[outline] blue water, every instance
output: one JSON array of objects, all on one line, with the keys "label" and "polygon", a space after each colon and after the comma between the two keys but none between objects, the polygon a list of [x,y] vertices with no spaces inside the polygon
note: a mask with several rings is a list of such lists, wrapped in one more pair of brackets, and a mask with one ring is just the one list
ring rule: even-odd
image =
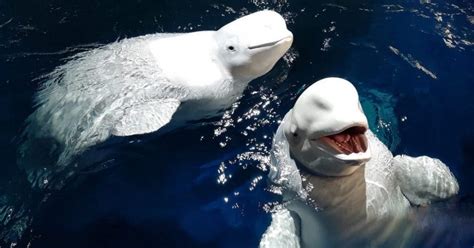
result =
[{"label": "blue water", "polygon": [[[138,0],[134,1],[50,0],[1,0],[0,5],[0,174],[0,234],[14,240],[20,232],[24,236],[16,242],[19,247],[192,247],[255,247],[270,221],[269,210],[280,198],[268,191],[266,181],[267,157],[273,133],[282,117],[292,106],[297,96],[312,82],[327,76],[339,76],[351,80],[359,90],[371,127],[395,154],[426,155],[439,158],[447,164],[459,180],[461,195],[448,203],[435,205],[436,218],[427,218],[429,238],[417,247],[472,247],[474,243],[474,105],[474,3],[469,0],[437,1],[433,0],[407,1],[261,1],[166,1]],[[32,97],[42,82],[39,77],[63,63],[66,58],[93,45],[110,43],[119,39],[157,32],[184,32],[217,28],[242,15],[265,8],[274,9],[284,15],[295,38],[292,48],[270,73],[252,82],[239,102],[222,117],[209,120],[199,128],[178,130],[165,135],[144,135],[117,142],[111,141],[95,148],[82,158],[88,167],[75,172],[75,176],[60,190],[39,191],[30,189],[25,173],[16,165],[16,153],[26,117],[33,111]],[[23,216],[33,216],[31,225],[20,225]]]}]

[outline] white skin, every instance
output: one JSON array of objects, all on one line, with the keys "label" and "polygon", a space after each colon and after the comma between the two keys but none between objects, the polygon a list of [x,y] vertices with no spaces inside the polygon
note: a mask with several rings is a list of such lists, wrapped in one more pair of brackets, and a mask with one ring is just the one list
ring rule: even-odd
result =
[{"label": "white skin", "polygon": [[[164,132],[185,125],[189,121],[211,117],[216,115],[240,98],[247,85],[250,81],[267,73],[291,46],[293,38],[292,33],[287,29],[285,21],[278,13],[271,11],[260,11],[240,18],[215,31],[203,31],[188,33],[146,35],[124,40],[78,54],[47,76],[47,80],[36,96],[37,109],[27,120],[28,125],[25,131],[26,140],[20,149],[19,164],[28,171],[30,181],[41,188],[51,172],[51,166],[57,165],[58,170],[67,165],[77,156],[92,146],[102,142],[112,136],[127,136],[154,132],[159,130]],[[57,154],[57,161],[41,163],[41,159],[31,157],[31,154],[47,155]],[[32,151],[41,147],[47,150],[38,152]]]},{"label": "white skin", "polygon": [[[457,194],[459,187],[455,178],[447,166],[437,159],[424,156],[415,158],[405,155],[394,156],[368,129],[367,120],[360,105],[356,89],[350,82],[339,78],[326,78],[315,83],[303,92],[295,104],[294,108],[288,112],[275,135],[271,155],[271,167],[269,178],[273,183],[282,187],[285,204],[272,215],[272,223],[263,236],[259,246],[264,247],[323,247],[327,237],[335,237],[335,233],[329,236],[321,232],[328,222],[340,228],[341,233],[350,233],[350,227],[359,226],[353,230],[364,230],[362,226],[369,221],[380,220],[390,216],[405,216],[411,205],[426,205],[434,201],[442,200]],[[323,209],[318,215],[313,207],[303,203],[310,200]],[[378,238],[388,236],[377,234]],[[373,229],[386,230],[372,226]],[[324,216],[323,221],[317,216]]]}]

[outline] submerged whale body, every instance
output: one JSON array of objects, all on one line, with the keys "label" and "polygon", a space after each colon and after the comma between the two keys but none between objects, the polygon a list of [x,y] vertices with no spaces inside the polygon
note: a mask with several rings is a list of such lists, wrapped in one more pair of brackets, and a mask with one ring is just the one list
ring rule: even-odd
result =
[{"label": "submerged whale body", "polygon": [[387,148],[368,128],[368,122],[359,102],[358,94],[351,82],[338,78],[326,78],[315,83],[303,92],[296,102],[294,107],[285,116],[274,137],[271,158],[270,181],[282,189],[284,203],[272,215],[272,222],[264,234],[260,243],[260,247],[327,247],[338,243],[351,246],[378,246],[391,245],[399,246],[403,239],[410,236],[410,228],[406,228],[410,206],[424,206],[434,201],[446,199],[458,193],[459,187],[456,179],[445,164],[438,160],[426,156],[412,157],[405,155],[394,156]]},{"label": "submerged whale body", "polygon": [[202,31],[189,33],[155,34],[126,39],[75,55],[66,63],[50,73],[35,98],[37,109],[29,116],[24,134],[25,140],[19,151],[19,163],[26,171],[33,186],[43,188],[47,186],[52,165],[57,171],[68,165],[80,154],[89,148],[106,140],[111,136],[127,136],[154,132],[166,126],[165,131],[184,125],[190,121],[214,116],[237,100],[250,81],[267,73],[286,52],[292,44],[292,33],[287,30],[285,21],[278,13],[266,10],[254,13],[240,18],[215,31]]}]

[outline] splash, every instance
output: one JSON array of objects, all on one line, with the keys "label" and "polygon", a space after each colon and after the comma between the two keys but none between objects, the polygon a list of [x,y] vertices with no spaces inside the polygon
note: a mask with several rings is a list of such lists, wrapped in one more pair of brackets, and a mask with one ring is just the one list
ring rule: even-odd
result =
[{"label": "splash", "polygon": [[[278,87],[288,88],[284,82],[287,78],[289,70],[298,56],[296,51],[291,49],[283,58],[270,74],[252,83],[244,96],[246,102],[239,101],[233,104],[231,108],[226,111],[219,120],[213,123],[215,127],[211,136],[202,136],[200,140],[207,139],[212,139],[218,144],[221,149],[226,149],[236,139],[245,139],[245,148],[232,157],[226,160],[221,162],[217,169],[217,175],[216,180],[217,184],[224,186],[228,184],[232,184],[234,179],[233,175],[242,173],[251,170],[251,174],[246,180],[242,191],[251,192],[259,188],[265,188],[266,184],[266,176],[270,163],[270,159],[269,155],[272,143],[273,135],[281,120],[282,116],[279,111],[281,103],[281,94],[286,94],[289,92],[276,93]],[[236,202],[232,207],[242,209],[244,204],[238,204],[240,193],[235,191],[233,195],[227,196],[227,202]],[[266,209],[271,209],[270,205],[275,205],[268,202],[258,202],[259,208]],[[269,192],[272,189],[264,189]]]}]

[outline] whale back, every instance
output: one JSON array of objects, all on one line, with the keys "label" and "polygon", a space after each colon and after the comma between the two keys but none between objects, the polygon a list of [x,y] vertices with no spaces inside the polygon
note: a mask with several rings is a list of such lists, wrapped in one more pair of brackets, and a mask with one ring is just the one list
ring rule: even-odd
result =
[{"label": "whale back", "polygon": [[[127,39],[80,53],[69,58],[67,62],[45,76],[45,81],[36,95],[34,100],[36,109],[27,119],[24,134],[24,141],[19,150],[19,165],[28,171],[29,170],[41,168],[51,174],[51,171],[45,169],[57,165],[61,168],[70,163],[76,155],[83,152],[89,147],[105,140],[110,136],[115,122],[128,107],[166,96],[170,96],[178,99],[183,98],[189,94],[186,89],[173,84],[163,76],[160,69],[155,66],[154,58],[149,53],[147,45],[150,41],[166,37],[176,36],[176,34],[156,34]],[[31,179],[30,181],[37,181],[41,184],[44,180]],[[42,176],[33,176],[38,179]]]},{"label": "whale back", "polygon": [[152,41],[147,45],[153,55],[156,65],[162,72],[164,77],[173,82],[188,87],[204,88],[210,86],[214,86],[226,79],[230,78],[228,70],[223,66],[217,53],[217,44],[214,35],[216,31],[200,31],[198,32],[187,33],[177,36],[165,37],[160,39],[156,39]]}]

